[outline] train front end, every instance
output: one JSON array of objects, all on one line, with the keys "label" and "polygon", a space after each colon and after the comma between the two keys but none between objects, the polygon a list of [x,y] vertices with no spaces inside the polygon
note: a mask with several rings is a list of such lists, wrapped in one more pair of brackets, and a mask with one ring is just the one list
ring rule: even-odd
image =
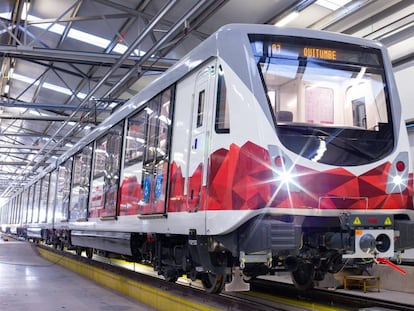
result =
[{"label": "train front end", "polygon": [[[301,247],[298,254],[301,264],[291,269],[298,286],[306,286],[310,278],[305,274],[313,269],[322,276],[325,272],[336,272],[348,258],[354,261],[392,257],[398,249],[394,242],[401,248],[413,246],[407,236],[412,230],[412,177],[409,148],[399,102],[386,54],[380,47],[359,45],[343,42],[310,38],[267,35],[249,35],[251,45],[274,118],[278,142],[267,145],[274,179],[273,194],[269,206],[285,211],[301,228]],[[310,267],[316,259],[326,258],[327,270],[320,266]]]},{"label": "train front end", "polygon": [[[316,280],[322,280],[326,273],[336,273],[348,263],[362,264],[386,261],[405,249],[414,247],[412,238],[414,231],[412,191],[413,177],[407,135],[390,63],[385,49],[379,43],[329,33],[295,30],[278,29],[268,34],[251,32],[247,35],[254,66],[250,66],[251,90],[266,119],[274,126],[273,133],[264,134],[255,142],[248,141],[240,148],[232,183],[236,184],[245,178],[244,195],[249,197],[242,209],[256,209],[256,215],[239,230],[240,263],[246,276],[262,274],[254,263],[260,254],[265,265],[290,270],[297,288],[308,288]],[[249,181],[242,171],[250,170]],[[243,154],[248,161],[242,163]]]}]

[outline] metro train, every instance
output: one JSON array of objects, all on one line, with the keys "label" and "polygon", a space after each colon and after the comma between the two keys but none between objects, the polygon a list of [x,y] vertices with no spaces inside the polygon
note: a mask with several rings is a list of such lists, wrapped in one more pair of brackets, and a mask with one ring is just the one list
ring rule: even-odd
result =
[{"label": "metro train", "polygon": [[374,262],[385,259],[414,246],[413,175],[407,134],[387,49],[380,43],[340,34],[305,29],[283,28],[267,25],[231,24],[222,27],[121,107],[45,170],[43,174],[0,208],[2,230],[60,247],[67,247],[91,257],[95,253],[149,264],[170,282],[183,275],[200,280],[208,292],[217,293],[223,290],[248,290],[251,278],[288,270],[296,287],[303,289],[309,288],[327,274],[339,272],[346,263]]}]

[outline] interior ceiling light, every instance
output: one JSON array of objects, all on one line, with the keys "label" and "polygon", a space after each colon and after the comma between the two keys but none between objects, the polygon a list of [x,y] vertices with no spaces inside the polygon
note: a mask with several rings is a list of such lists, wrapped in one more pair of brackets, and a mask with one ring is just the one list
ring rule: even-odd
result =
[{"label": "interior ceiling light", "polygon": [[318,0],[314,3],[320,6],[324,7],[330,10],[334,11],[344,6],[352,0]]}]

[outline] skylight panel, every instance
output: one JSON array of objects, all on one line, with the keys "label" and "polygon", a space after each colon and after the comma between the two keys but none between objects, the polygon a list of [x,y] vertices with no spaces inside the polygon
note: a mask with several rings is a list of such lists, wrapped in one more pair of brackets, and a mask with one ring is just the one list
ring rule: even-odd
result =
[{"label": "skylight panel", "polygon": [[[89,44],[105,49],[106,49],[112,41],[92,34],[72,28],[68,31],[68,37]],[[46,30],[56,34],[60,35],[64,34],[65,26],[60,24],[44,23],[37,23],[30,26]],[[114,47],[113,52],[123,54],[127,51],[128,47],[126,45],[119,43]],[[41,21],[42,19],[32,15],[28,15],[27,21]],[[0,13],[0,18],[9,19],[12,17],[10,12],[5,13]],[[136,56],[141,56],[146,53],[136,48],[132,54]],[[3,30],[4,33],[7,30]]]},{"label": "skylight panel", "polygon": [[[113,52],[119,53],[120,54],[124,54],[128,48],[127,46],[119,43],[113,48]],[[138,49],[135,49],[133,53],[131,53],[135,56],[142,56],[146,53]]]},{"label": "skylight panel", "polygon": [[[48,29],[48,31],[61,35],[64,33],[65,27],[65,26],[59,24],[45,23],[39,23],[37,24],[32,24],[32,26],[37,28],[44,29]],[[28,15],[28,21],[41,21],[41,19],[32,15]]]},{"label": "skylight panel", "polygon": [[110,44],[110,40],[105,39],[88,33],[71,28],[68,34],[68,37],[87,43],[103,48],[105,48]]},{"label": "skylight panel", "polygon": [[0,18],[6,19],[10,20],[11,18],[11,12],[3,12],[5,13],[0,13]]},{"label": "skylight panel", "polygon": [[352,0],[318,0],[315,2],[316,4],[331,10],[334,11],[344,6]]},{"label": "skylight panel", "polygon": [[[59,86],[49,83],[46,82],[41,85],[45,88],[56,92],[57,92],[68,95],[72,95],[72,91],[67,88]],[[39,85],[39,81],[35,81],[35,79],[22,75],[15,73],[14,72],[12,79],[15,79],[26,83],[35,85]],[[79,92],[77,95],[77,97],[82,99],[86,97],[87,94]]]}]

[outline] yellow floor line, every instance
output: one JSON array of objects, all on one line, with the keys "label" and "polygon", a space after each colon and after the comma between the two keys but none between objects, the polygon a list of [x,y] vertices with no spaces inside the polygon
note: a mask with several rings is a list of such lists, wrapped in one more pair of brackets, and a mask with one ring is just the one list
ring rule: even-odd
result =
[{"label": "yellow floor line", "polygon": [[253,292],[249,292],[249,295],[253,297],[257,297],[263,299],[280,303],[296,307],[302,307],[304,311],[305,310],[331,311],[345,311],[349,309],[344,309],[337,307],[332,307],[316,303],[297,300],[298,299],[293,299],[278,297],[276,296],[263,293]]},{"label": "yellow floor line", "polygon": [[40,248],[38,248],[40,255],[49,261],[54,262],[97,282],[97,283],[122,293],[135,299],[149,306],[158,310],[165,311],[177,310],[184,311],[211,311],[226,310],[226,308],[220,309],[211,306],[207,306],[170,293],[162,289],[149,286],[129,279],[111,272],[103,270],[97,268],[59,255]]}]

